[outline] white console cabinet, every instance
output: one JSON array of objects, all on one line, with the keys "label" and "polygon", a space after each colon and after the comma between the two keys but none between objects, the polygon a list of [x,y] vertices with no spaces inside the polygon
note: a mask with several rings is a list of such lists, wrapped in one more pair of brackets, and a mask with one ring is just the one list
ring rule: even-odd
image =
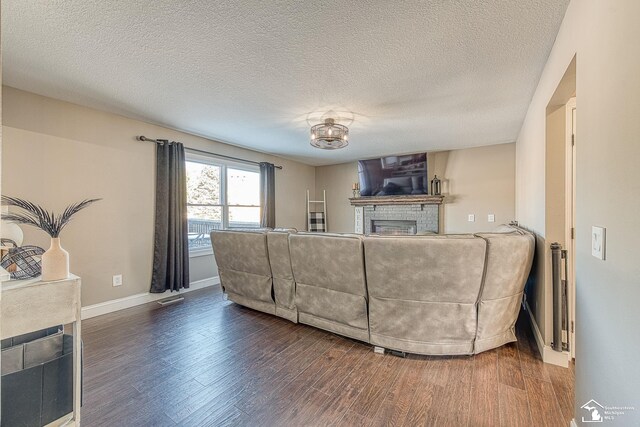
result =
[{"label": "white console cabinet", "polygon": [[73,393],[73,412],[48,426],[80,426],[81,378],[81,281],[79,277],[71,275],[68,279],[62,280],[45,282],[37,279],[6,281],[2,282],[1,296],[0,325],[2,339],[24,334],[60,325],[73,325]]}]

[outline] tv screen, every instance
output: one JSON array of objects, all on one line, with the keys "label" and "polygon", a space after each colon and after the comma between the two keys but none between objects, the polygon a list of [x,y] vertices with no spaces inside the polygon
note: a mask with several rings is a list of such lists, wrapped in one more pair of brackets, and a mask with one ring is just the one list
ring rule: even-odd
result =
[{"label": "tv screen", "polygon": [[358,161],[358,170],[361,196],[384,196],[401,195],[428,194],[427,176],[427,153],[416,154],[399,156],[389,156],[377,159],[363,160]]}]

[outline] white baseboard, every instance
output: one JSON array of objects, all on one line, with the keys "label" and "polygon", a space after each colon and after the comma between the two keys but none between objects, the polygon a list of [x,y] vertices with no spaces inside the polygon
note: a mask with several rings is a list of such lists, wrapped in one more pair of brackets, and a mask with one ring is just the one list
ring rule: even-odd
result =
[{"label": "white baseboard", "polygon": [[86,319],[113,312],[125,309],[177,295],[219,284],[220,280],[218,276],[213,277],[197,281],[190,283],[189,289],[183,289],[178,292],[164,293],[141,293],[84,307],[82,307],[82,319]]},{"label": "white baseboard", "polygon": [[569,362],[571,358],[570,353],[565,351],[561,352],[556,351],[550,346],[545,344],[532,311],[527,301],[524,302],[525,310],[528,314],[529,319],[531,324],[538,349],[542,357],[543,362],[567,368],[569,366]]}]

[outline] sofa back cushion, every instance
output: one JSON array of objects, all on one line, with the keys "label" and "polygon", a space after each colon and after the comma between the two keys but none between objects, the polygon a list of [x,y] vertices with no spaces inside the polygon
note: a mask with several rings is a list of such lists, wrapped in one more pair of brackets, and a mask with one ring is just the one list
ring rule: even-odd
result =
[{"label": "sofa back cushion", "polygon": [[291,259],[296,281],[300,283],[312,284],[336,291],[358,295],[366,296],[366,289],[362,237],[358,235],[322,233],[298,233],[290,235],[291,253]]},{"label": "sofa back cushion", "polygon": [[478,233],[477,236],[487,241],[487,263],[484,284],[478,307],[478,345],[482,348],[482,340],[498,339],[506,334],[511,336],[510,340],[516,340],[513,331],[518,314],[525,283],[531,267],[535,246],[535,240],[532,234],[514,228],[509,232],[502,231],[491,233]]},{"label": "sofa back cushion", "polygon": [[295,233],[295,229],[279,229],[271,231],[267,234],[267,239],[269,255],[269,259],[273,280],[275,301],[277,305],[291,309],[295,307],[295,282],[293,278],[293,273],[291,265],[291,260],[289,248],[289,233]]},{"label": "sofa back cushion", "polygon": [[369,237],[365,238],[366,269],[368,286],[370,293],[379,297],[423,301],[476,303],[479,294],[484,266],[485,243],[471,235],[423,236]]},{"label": "sofa back cushion", "polygon": [[339,235],[323,233],[298,233],[289,235],[292,268],[296,284],[296,305],[298,309],[300,322],[305,323],[368,342],[367,295],[365,279],[362,237],[358,235]]},{"label": "sofa back cushion", "polygon": [[240,231],[234,230],[216,230],[211,232],[211,238],[214,255],[218,268],[221,284],[225,292],[234,294],[249,299],[273,303],[272,292],[272,281],[267,244],[267,230],[245,230]]},{"label": "sofa back cushion", "polygon": [[366,273],[369,296],[370,329],[372,343],[391,348],[398,348],[416,353],[443,354],[472,354],[476,328],[476,306],[483,278],[486,248],[485,240],[469,235],[450,235],[446,236],[389,236],[365,238]]},{"label": "sofa back cushion", "polygon": [[513,226],[505,224],[501,224],[497,226],[491,231],[486,233],[478,233],[478,235],[487,234],[491,235],[492,234],[522,234],[521,230]]}]

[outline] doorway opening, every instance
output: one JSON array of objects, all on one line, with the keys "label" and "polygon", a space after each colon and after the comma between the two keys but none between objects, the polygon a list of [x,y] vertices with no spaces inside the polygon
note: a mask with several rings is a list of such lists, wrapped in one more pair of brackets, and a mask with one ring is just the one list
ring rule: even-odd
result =
[{"label": "doorway opening", "polygon": [[[576,131],[577,106],[576,101],[576,61],[574,57],[554,93],[546,109],[545,184],[545,273],[544,306],[545,344],[552,347],[559,363],[565,366],[575,357],[575,262],[575,194],[576,182],[575,167],[577,136]],[[560,244],[562,251],[562,262],[553,263],[551,244]]]}]

